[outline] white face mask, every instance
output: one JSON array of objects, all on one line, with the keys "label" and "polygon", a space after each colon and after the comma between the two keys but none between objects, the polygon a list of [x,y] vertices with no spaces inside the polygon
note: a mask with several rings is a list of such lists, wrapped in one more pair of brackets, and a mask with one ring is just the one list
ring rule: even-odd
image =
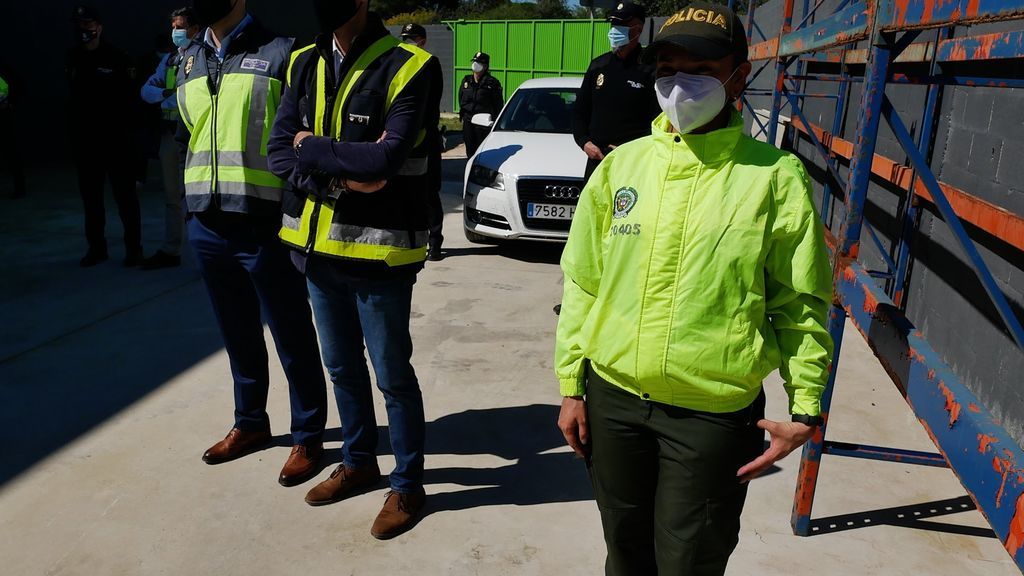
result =
[{"label": "white face mask", "polygon": [[473,72],[476,73],[482,73],[484,70],[484,65],[479,62],[473,62],[471,67]]},{"label": "white face mask", "polygon": [[716,78],[706,75],[695,75],[679,72],[672,76],[668,76],[657,79],[655,85],[658,103],[675,129],[681,134],[686,134],[708,123],[720,113],[727,103],[727,97],[724,84]]}]

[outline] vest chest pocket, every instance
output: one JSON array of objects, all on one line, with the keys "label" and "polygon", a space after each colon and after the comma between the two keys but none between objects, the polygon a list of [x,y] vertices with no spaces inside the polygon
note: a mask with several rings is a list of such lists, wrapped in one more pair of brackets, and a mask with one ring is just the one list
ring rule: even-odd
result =
[{"label": "vest chest pocket", "polygon": [[382,119],[383,113],[384,95],[374,91],[357,92],[351,96],[344,112],[342,129],[340,136],[340,141],[357,142],[364,142],[376,140],[383,133]]}]

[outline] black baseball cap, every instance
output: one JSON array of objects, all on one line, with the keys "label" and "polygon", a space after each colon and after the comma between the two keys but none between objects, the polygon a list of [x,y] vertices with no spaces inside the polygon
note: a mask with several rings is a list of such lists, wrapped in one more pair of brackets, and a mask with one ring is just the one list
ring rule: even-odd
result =
[{"label": "black baseball cap", "polygon": [[473,62],[479,62],[488,66],[490,58],[489,54],[482,52],[477,52],[472,59]]},{"label": "black baseball cap", "polygon": [[99,12],[95,9],[86,5],[78,5],[73,8],[71,19],[71,21],[75,23],[82,22],[100,22],[100,17]]},{"label": "black baseball cap", "polygon": [[625,1],[617,4],[615,8],[608,13],[607,20],[615,24],[623,24],[635,18],[642,20],[646,18],[646,12],[643,6],[629,1]]},{"label": "black baseball cap", "polygon": [[669,18],[662,27],[651,44],[646,48],[641,57],[644,63],[654,63],[659,48],[667,44],[673,44],[682,48],[701,59],[716,60],[732,54],[736,56],[738,62],[746,62],[748,54],[748,45],[744,27],[736,14],[725,6],[703,2],[693,2]]},{"label": "black baseball cap", "polygon": [[425,28],[419,24],[413,23],[408,23],[402,29],[400,34],[401,38],[412,37],[426,38],[427,36]]}]

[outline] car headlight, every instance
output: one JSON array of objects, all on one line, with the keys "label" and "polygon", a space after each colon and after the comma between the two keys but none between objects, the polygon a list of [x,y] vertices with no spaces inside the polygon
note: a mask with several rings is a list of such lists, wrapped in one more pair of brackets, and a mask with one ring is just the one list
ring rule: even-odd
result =
[{"label": "car headlight", "polygon": [[469,181],[475,184],[500,190],[504,190],[504,178],[502,173],[478,164],[474,164],[470,170]]}]

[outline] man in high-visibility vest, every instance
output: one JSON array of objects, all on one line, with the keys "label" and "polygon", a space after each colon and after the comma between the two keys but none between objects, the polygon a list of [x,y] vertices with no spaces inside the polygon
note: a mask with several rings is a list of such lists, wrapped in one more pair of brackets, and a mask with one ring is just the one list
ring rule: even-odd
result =
[{"label": "man in high-visibility vest", "polygon": [[[746,37],[739,19],[725,6],[694,2],[668,20],[642,58],[656,64],[656,94],[663,113],[652,123],[652,135],[622,144],[604,158],[583,191],[561,262],[566,280],[556,339],[555,366],[563,400],[558,424],[571,447],[589,461],[607,548],[607,575],[662,574],[722,575],[737,541],[748,481],[806,442],[821,422],[820,398],[825,387],[833,346],[825,326],[831,294],[832,273],[805,169],[795,156],[744,135],[742,119],[731,104],[741,95],[749,71]],[[778,368],[789,396],[790,422],[766,421],[762,379]],[[771,435],[771,446],[764,450],[764,430]]]},{"label": "man in high-visibility vest", "polygon": [[197,19],[211,24],[185,51],[179,69],[176,92],[181,119],[177,139],[183,147],[185,197],[188,213],[188,236],[211,299],[228,354],[234,383],[235,421],[227,436],[204,453],[203,460],[210,465],[226,462],[267,446],[272,438],[266,408],[269,385],[268,359],[262,321],[268,323],[290,388],[292,451],[277,480],[288,487],[305,481],[318,471],[326,414],[326,388],[303,277],[291,262],[289,251],[277,240],[280,222],[282,192],[287,184],[272,174],[267,167],[266,142],[280,97],[293,39],[274,36],[247,14],[245,0],[194,0]]},{"label": "man in high-visibility vest", "polygon": [[201,29],[191,8],[181,8],[173,11],[170,18],[172,43],[177,48],[161,59],[154,73],[141,88],[141,96],[144,101],[161,107],[161,138],[159,152],[165,195],[165,238],[163,246],[152,255],[142,261],[142,268],[146,270],[178,266],[181,262],[181,247],[183,231],[183,219],[181,203],[184,194],[178,146],[174,140],[179,118],[178,106],[175,91],[178,70],[182,62],[182,54]]},{"label": "man in high-visibility vest", "polygon": [[434,144],[427,141],[428,96],[433,80],[430,54],[389,35],[378,15],[368,12],[368,0],[315,0],[321,34],[312,45],[295,52],[269,146],[271,170],[294,185],[294,191],[285,195],[282,240],[306,256],[305,270],[327,368],[332,379],[343,426],[342,463],[328,478],[310,491],[305,499],[311,506],[332,503],[377,485],[381,477],[376,457],[378,437],[370,379],[363,348],[368,350],[387,409],[390,439],[397,466],[389,476],[391,490],[370,531],[375,538],[391,538],[410,528],[423,509],[424,419],[422,396],[411,362],[412,344],[409,329],[413,285],[426,257],[428,234],[426,203],[429,152]]}]

